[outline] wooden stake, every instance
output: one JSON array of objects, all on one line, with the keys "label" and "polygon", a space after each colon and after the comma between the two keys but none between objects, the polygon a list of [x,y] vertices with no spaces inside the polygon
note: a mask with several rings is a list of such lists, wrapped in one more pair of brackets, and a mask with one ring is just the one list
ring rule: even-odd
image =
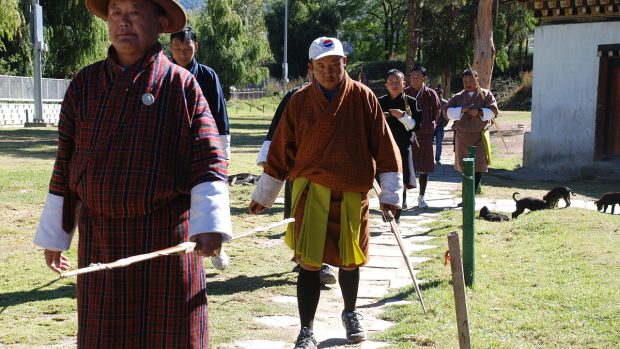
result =
[{"label": "wooden stake", "polygon": [[453,232],[448,235],[448,242],[452,275],[452,283],[454,292],[457,326],[460,349],[471,349],[469,327],[467,309],[467,303],[461,258],[459,239],[459,236],[457,232]]}]

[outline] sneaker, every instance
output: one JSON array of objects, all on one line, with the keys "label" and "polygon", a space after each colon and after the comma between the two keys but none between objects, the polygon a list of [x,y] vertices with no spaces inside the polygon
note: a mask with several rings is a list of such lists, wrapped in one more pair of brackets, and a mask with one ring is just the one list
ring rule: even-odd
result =
[{"label": "sneaker", "polygon": [[442,165],[441,164],[440,160],[436,160],[436,164],[438,165]]},{"label": "sneaker", "polygon": [[211,261],[214,268],[218,270],[224,270],[228,267],[229,263],[229,258],[225,251],[221,250],[219,254],[211,257]]},{"label": "sneaker", "polygon": [[358,313],[356,311],[348,312],[343,311],[341,316],[343,325],[345,327],[347,340],[352,343],[358,343],[363,341],[366,339],[366,335],[365,331],[362,326],[360,321],[363,317]]},{"label": "sneaker", "polygon": [[330,266],[326,264],[323,264],[320,270],[320,280],[321,284],[326,285],[331,284],[335,284],[337,280],[335,274]]},{"label": "sneaker", "polygon": [[317,342],[315,338],[312,330],[304,326],[300,332],[297,338],[294,349],[317,349]]},{"label": "sneaker", "polygon": [[418,199],[418,207],[421,208],[427,208],[428,206],[428,205],[424,199],[424,196],[419,196]]}]

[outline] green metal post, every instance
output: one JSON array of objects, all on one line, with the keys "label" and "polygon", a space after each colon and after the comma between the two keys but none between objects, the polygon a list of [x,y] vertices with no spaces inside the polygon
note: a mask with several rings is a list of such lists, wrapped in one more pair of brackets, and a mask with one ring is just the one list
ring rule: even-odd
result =
[{"label": "green metal post", "polygon": [[462,199],[463,207],[462,211],[463,217],[463,252],[462,256],[463,262],[463,268],[465,283],[468,287],[472,287],[475,279],[475,229],[474,225],[475,219],[475,159],[476,147],[469,147],[469,153],[471,157],[463,159],[462,186]]},{"label": "green metal post", "polygon": [[469,156],[469,158],[474,158],[475,160],[477,149],[477,147],[475,146],[469,146],[468,152]]}]

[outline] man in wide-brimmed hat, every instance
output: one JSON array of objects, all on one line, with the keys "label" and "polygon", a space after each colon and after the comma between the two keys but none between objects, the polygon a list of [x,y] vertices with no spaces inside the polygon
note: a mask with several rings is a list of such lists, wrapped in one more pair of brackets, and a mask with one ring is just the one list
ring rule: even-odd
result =
[{"label": "man in wide-brimmed hat", "polygon": [[124,268],[80,275],[77,281],[78,323],[78,348],[208,348],[206,296],[202,256],[213,256],[223,241],[231,240],[231,226],[228,200],[226,155],[214,121],[199,85],[188,71],[174,64],[166,57],[158,40],[159,34],[179,31],[187,24],[184,10],[173,0],[85,0],[86,6],[92,13],[106,21],[111,45],[106,59],[84,68],[73,79],[65,95],[60,112],[58,150],[48,194],[34,243],[43,248],[47,265],[57,273],[70,267],[67,257],[61,252],[68,250],[76,225],[79,231],[78,268],[94,263],[104,263],[173,246],[188,240],[200,242],[197,253],[156,259]]}]

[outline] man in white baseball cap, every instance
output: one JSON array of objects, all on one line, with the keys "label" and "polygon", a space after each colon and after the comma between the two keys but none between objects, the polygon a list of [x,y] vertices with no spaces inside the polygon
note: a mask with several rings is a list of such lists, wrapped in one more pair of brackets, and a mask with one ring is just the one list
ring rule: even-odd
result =
[{"label": "man in white baseball cap", "polygon": [[283,113],[272,140],[262,174],[249,207],[252,214],[260,213],[272,206],[286,178],[293,181],[291,214],[296,222],[289,225],[285,241],[294,252],[293,258],[301,267],[297,283],[297,296],[301,327],[294,349],[317,349],[317,342],[313,332],[313,323],[320,296],[320,271],[322,262],[339,268],[338,278],[344,302],[342,320],[348,341],[356,343],[363,341],[366,337],[356,305],[360,274],[359,267],[368,263],[369,221],[369,191],[372,187],[375,172],[379,172],[382,188],[380,199],[381,207],[394,211],[401,206],[403,182],[400,154],[383,116],[380,106],[373,92],[364,85],[351,79],[345,71],[346,59],[341,43],[337,38],[322,37],[313,41],[309,49],[309,68],[314,72],[314,81],[302,88],[292,96]]}]

